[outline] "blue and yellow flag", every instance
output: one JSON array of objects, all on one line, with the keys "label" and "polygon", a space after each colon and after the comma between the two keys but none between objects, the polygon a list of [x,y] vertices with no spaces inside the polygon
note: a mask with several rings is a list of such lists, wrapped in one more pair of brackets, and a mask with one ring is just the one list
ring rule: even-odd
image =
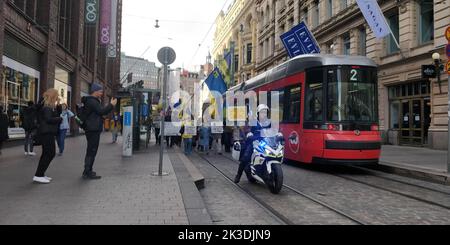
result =
[{"label": "blue and yellow flag", "polygon": [[216,67],[213,71],[208,77],[205,81],[205,83],[208,87],[210,91],[216,91],[220,93],[220,94],[224,94],[227,90],[227,86],[224,79],[222,74],[220,70]]}]

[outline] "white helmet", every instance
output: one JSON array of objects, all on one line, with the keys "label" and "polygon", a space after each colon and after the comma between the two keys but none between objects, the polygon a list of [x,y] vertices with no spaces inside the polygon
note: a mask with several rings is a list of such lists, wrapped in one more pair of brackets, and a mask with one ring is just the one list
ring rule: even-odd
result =
[{"label": "white helmet", "polygon": [[265,110],[269,111],[270,109],[267,105],[263,104],[260,104],[257,109],[258,113],[259,113],[264,110]]}]

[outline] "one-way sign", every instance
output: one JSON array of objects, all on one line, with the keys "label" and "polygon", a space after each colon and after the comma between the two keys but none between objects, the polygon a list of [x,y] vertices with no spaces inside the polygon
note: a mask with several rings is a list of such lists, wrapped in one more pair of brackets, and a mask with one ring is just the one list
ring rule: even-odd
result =
[{"label": "one-way sign", "polygon": [[304,54],[308,54],[321,53],[320,48],[311,32],[309,30],[303,20],[300,24],[294,27],[288,32],[280,36],[284,45],[287,50],[290,57],[291,58]]}]

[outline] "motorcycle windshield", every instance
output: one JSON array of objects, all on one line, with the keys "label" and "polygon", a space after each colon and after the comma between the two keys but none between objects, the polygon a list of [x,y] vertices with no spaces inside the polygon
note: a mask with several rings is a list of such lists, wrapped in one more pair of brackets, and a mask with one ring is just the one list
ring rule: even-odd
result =
[{"label": "motorcycle windshield", "polygon": [[267,146],[271,147],[272,149],[276,149],[278,144],[276,137],[266,137],[264,138],[263,139],[263,140]]}]

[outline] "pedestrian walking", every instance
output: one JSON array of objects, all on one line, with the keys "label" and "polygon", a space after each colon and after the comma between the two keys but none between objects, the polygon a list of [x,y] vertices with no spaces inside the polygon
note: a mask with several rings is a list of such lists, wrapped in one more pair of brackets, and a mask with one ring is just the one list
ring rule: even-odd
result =
[{"label": "pedestrian walking", "polygon": [[37,134],[42,144],[42,153],[33,181],[39,183],[43,184],[47,184],[51,182],[52,178],[45,176],[45,172],[46,172],[51,162],[54,158],[56,153],[56,149],[55,140],[59,130],[59,126],[62,120],[61,116],[61,108],[59,105],[59,97],[57,89],[49,89],[43,94],[43,98],[39,103],[37,107],[38,117],[38,121],[39,125]]},{"label": "pedestrian walking", "polygon": [[57,142],[59,150],[59,156],[62,156],[64,152],[65,148],[65,141],[67,134],[67,133],[70,129],[70,119],[75,116],[73,112],[68,108],[67,104],[63,104],[61,105],[62,109],[61,118],[62,118],[62,122],[61,122],[57,138]]},{"label": "pedestrian walking", "polygon": [[7,114],[4,113],[4,109],[1,105],[0,108],[0,155],[2,154],[2,150],[3,142],[4,142],[9,139],[8,132],[9,120]]},{"label": "pedestrian walking", "polygon": [[188,117],[187,119],[183,120],[183,125],[181,130],[182,138],[184,145],[184,154],[188,156],[192,154],[193,148],[193,135],[188,132],[187,127],[191,127],[193,126],[192,119],[193,121],[193,117],[190,121]]},{"label": "pedestrian walking", "polygon": [[117,111],[115,111],[113,116],[112,117],[110,123],[111,121],[111,125],[110,127],[112,135],[112,142],[114,145],[117,141],[119,133],[121,130],[122,125],[121,124],[121,119]]},{"label": "pedestrian walking", "polygon": [[34,156],[37,154],[33,151],[34,149],[34,144],[33,139],[36,134],[36,132],[38,124],[37,114],[35,104],[31,101],[30,101],[27,108],[25,108],[21,114],[22,127],[25,131],[24,149],[25,153],[23,153],[27,156]]},{"label": "pedestrian walking", "polygon": [[117,103],[117,99],[112,98],[110,102],[106,107],[102,107],[101,103],[101,99],[103,96],[103,85],[96,83],[92,83],[90,90],[90,96],[83,97],[82,102],[85,108],[84,108],[83,112],[86,116],[86,126],[85,130],[87,142],[87,146],[83,176],[84,179],[98,179],[102,178],[93,171],[93,167],[98,150],[99,145],[100,141],[100,136],[102,132],[103,128],[103,116],[107,115],[113,110]]},{"label": "pedestrian walking", "polygon": [[154,116],[153,120],[153,124],[156,141],[156,144],[161,144],[160,127],[161,129],[161,117],[158,112],[158,114]]},{"label": "pedestrian walking", "polygon": [[213,134],[212,135],[212,143],[211,148],[216,154],[221,155],[222,155],[222,134],[220,133],[215,133]]},{"label": "pedestrian walking", "polygon": [[200,129],[200,138],[199,142],[200,146],[200,151],[205,153],[208,154],[209,152],[210,139],[211,131],[210,127],[206,127],[204,124]]}]

